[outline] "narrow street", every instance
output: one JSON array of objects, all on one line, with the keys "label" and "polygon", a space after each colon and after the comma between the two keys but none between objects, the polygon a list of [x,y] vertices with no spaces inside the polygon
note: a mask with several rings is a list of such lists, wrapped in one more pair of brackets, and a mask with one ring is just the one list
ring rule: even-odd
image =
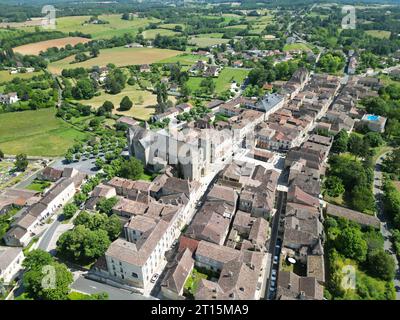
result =
[{"label": "narrow street", "polygon": [[386,215],[383,209],[383,196],[384,196],[382,188],[383,184],[382,163],[383,160],[387,154],[387,152],[379,157],[376,163],[374,171],[374,181],[373,192],[376,200],[377,208],[377,216],[381,222],[381,232],[384,238],[384,251],[389,252],[394,259],[396,264],[396,273],[394,283],[396,290],[396,300],[400,300],[400,273],[399,264],[396,255],[394,251],[394,247],[392,242],[391,225],[389,218]]},{"label": "narrow street", "polygon": [[[274,216],[272,223],[271,231],[271,235],[269,248],[269,252],[271,255],[270,266],[266,268],[269,272],[268,277],[268,281],[264,295],[264,299],[268,300],[272,300],[273,298],[272,292],[270,291],[271,283],[270,279],[272,270],[276,270],[277,274],[279,270],[279,263],[274,265],[273,260],[274,255],[279,257],[280,253],[280,248],[276,248],[279,235],[279,229],[280,223],[283,217],[284,217],[284,213],[286,206],[287,197],[287,193],[280,191],[278,195],[277,204],[277,211]],[[281,243],[278,244],[281,245]]]}]

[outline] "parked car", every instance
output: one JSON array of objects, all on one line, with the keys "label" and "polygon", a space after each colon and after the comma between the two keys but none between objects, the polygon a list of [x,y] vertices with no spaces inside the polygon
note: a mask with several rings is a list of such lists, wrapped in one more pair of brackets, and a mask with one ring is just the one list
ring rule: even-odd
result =
[{"label": "parked car", "polygon": [[276,282],[273,280],[271,280],[270,285],[270,291],[273,289],[271,288],[275,289]]},{"label": "parked car", "polygon": [[151,279],[150,281],[151,283],[155,283],[157,280],[159,276],[159,274],[154,274]]},{"label": "parked car", "polygon": [[174,240],[174,242],[172,244],[172,248],[175,248],[179,242],[178,240]]},{"label": "parked car", "polygon": [[271,276],[271,280],[274,281],[276,280],[276,277],[277,273],[275,269],[273,271],[272,269]]},{"label": "parked car", "polygon": [[273,264],[277,264],[279,260],[278,256],[274,256],[273,260]]}]

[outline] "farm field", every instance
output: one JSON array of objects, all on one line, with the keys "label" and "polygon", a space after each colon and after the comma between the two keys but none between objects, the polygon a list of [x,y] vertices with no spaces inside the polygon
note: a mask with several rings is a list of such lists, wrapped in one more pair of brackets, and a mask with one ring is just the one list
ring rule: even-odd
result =
[{"label": "farm field", "polygon": [[162,36],[170,36],[181,35],[179,34],[181,33],[170,30],[164,29],[152,29],[148,30],[144,30],[142,34],[145,39],[155,39],[156,35],[159,34]]},{"label": "farm field", "polygon": [[170,23],[168,24],[163,24],[159,25],[160,28],[169,29],[173,30],[176,26],[181,26],[183,30],[185,29],[185,25],[183,24],[176,24]]},{"label": "farm field", "polygon": [[18,112],[0,114],[0,149],[7,154],[12,154],[25,153],[31,156],[56,156],[63,155],[76,141],[85,139],[86,134],[80,132],[61,120],[55,117],[55,109],[39,109],[41,110]]},{"label": "farm field", "polygon": [[[40,72],[25,73],[11,74],[6,70],[2,70],[4,71],[0,71],[0,83],[11,81],[15,78],[28,79],[29,79],[35,76],[42,74],[41,70]],[[1,93],[1,89],[0,91]]]},{"label": "farm field", "polygon": [[104,66],[109,63],[113,63],[117,66],[123,66],[139,64],[150,64],[168,58],[173,57],[183,52],[174,50],[153,48],[133,48],[117,47],[108,49],[100,50],[100,54],[98,57],[79,63],[70,64],[75,58],[72,56],[66,58],[49,64],[48,68],[51,73],[60,74],[63,69],[67,69],[80,67],[89,68],[93,66]]},{"label": "farm field", "polygon": [[13,51],[25,55],[39,55],[39,53],[53,47],[62,48],[69,44],[73,46],[79,43],[86,43],[91,40],[86,38],[80,37],[68,37],[64,38],[56,39],[44,41],[24,45],[13,48]]},{"label": "farm field", "polygon": [[[107,24],[89,24],[84,22],[89,20],[91,16],[73,16],[56,18],[56,24],[57,31],[59,31],[67,33],[76,31],[91,35],[93,39],[103,38],[108,39],[116,36],[120,36],[126,33],[133,34],[133,35],[137,34],[140,27],[145,27],[151,22],[155,23],[160,20],[153,18],[135,18],[132,20],[122,20],[120,14],[112,14],[110,15],[100,15],[98,19],[110,22]],[[33,31],[35,27],[23,28],[29,31]]]},{"label": "farm field", "polygon": [[190,66],[200,59],[201,58],[197,55],[193,54],[181,54],[179,55],[159,61],[159,63],[165,64],[172,63],[178,63],[178,62],[182,65],[186,65]]},{"label": "farm field", "polygon": [[189,43],[193,44],[200,47],[205,47],[214,45],[218,44],[227,43],[229,42],[229,39],[225,39],[212,37],[191,37],[189,41]]},{"label": "farm field", "polygon": [[[133,117],[139,120],[148,120],[151,115],[155,112],[154,105],[158,104],[157,103],[157,96],[148,91],[142,90],[137,86],[127,86],[121,93],[113,95],[105,92],[101,90],[101,95],[94,97],[89,100],[82,100],[78,102],[82,103],[86,105],[90,105],[96,109],[102,105],[106,100],[110,101],[114,104],[115,108],[113,111],[114,114],[119,114]],[[133,107],[128,111],[120,111],[118,110],[120,102],[124,96],[128,96],[133,102]],[[143,99],[143,103],[139,105],[139,99],[140,95]],[[168,97],[171,101],[175,102],[175,97]]]},{"label": "farm field", "polygon": [[300,50],[307,51],[311,51],[310,47],[305,44],[301,43],[295,43],[291,44],[286,44],[283,49],[283,51]]},{"label": "farm field", "polygon": [[390,31],[378,30],[369,30],[365,31],[367,34],[373,37],[381,39],[389,39],[391,34],[391,32]]}]

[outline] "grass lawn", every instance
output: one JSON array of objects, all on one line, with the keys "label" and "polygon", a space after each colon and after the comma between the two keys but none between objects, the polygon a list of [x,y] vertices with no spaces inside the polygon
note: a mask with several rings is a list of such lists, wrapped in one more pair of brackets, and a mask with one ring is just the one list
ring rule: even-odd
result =
[{"label": "grass lawn", "polygon": [[[84,23],[90,19],[90,16],[79,16],[57,17],[56,24],[57,31],[59,31],[67,33],[77,31],[92,35],[93,39],[105,38],[106,39],[116,36],[121,36],[126,33],[137,35],[139,27],[146,27],[151,22],[155,23],[160,20],[153,18],[135,18],[132,20],[121,20],[121,14],[114,14],[112,15],[100,15],[98,19],[104,20],[109,22],[109,24],[86,24]],[[33,31],[35,27],[30,27],[28,28],[23,28],[23,30],[27,29],[27,31]]]},{"label": "grass lawn", "polygon": [[213,37],[191,37],[189,41],[190,44],[193,44],[199,47],[206,47],[218,44],[227,43],[229,42],[229,39],[225,39]]},{"label": "grass lawn", "polygon": [[220,93],[229,89],[231,84],[232,80],[234,80],[238,83],[242,84],[244,80],[247,76],[250,71],[251,70],[236,68],[224,68],[216,80],[216,93]]},{"label": "grass lawn", "polygon": [[[102,91],[100,95],[96,96],[89,100],[81,100],[78,102],[97,108],[101,106],[106,100],[110,101],[114,104],[115,108],[113,111],[114,114],[124,115],[133,117],[139,120],[148,120],[151,115],[156,111],[154,107],[157,103],[157,97],[152,93],[148,91],[142,90],[136,85],[132,86],[127,85],[125,89],[121,93],[113,95]],[[120,103],[124,96],[128,96],[132,101],[134,105],[130,110],[126,111],[119,111],[118,108]],[[143,103],[139,105],[139,99],[140,95],[143,99]],[[174,102],[176,101],[175,97],[169,97],[170,100]]]},{"label": "grass lawn", "polygon": [[196,63],[199,59],[201,59],[202,58],[197,55],[193,54],[188,54],[184,53],[186,54],[182,54],[165,59],[164,59],[158,62],[164,64],[174,63],[178,63],[178,62],[182,65],[191,66]]},{"label": "grass lawn", "polygon": [[311,48],[305,44],[303,43],[294,43],[292,44],[286,44],[283,49],[285,51],[296,50],[311,51]]},{"label": "grass lawn", "polygon": [[189,293],[194,294],[197,290],[199,284],[201,280],[202,279],[206,279],[209,277],[205,274],[201,273],[197,270],[194,268],[191,274],[186,281],[184,287],[184,289],[188,291]]},{"label": "grass lawn", "polygon": [[0,83],[12,81],[14,78],[29,79],[35,76],[42,74],[42,71],[38,72],[26,73],[10,74],[7,70],[2,70],[4,71],[0,71]]},{"label": "grass lawn", "polygon": [[391,32],[390,31],[378,30],[369,30],[365,31],[367,34],[373,37],[381,39],[389,39],[391,34]]},{"label": "grass lawn", "polygon": [[63,121],[55,117],[55,109],[41,109],[41,110],[18,112],[0,114],[0,149],[7,154],[12,154],[25,153],[31,156],[58,156],[62,155],[77,141],[83,140],[87,135],[75,129]]},{"label": "grass lawn", "polygon": [[155,39],[156,35],[159,34],[162,36],[179,36],[180,34],[180,32],[176,32],[171,30],[163,29],[148,29],[150,30],[145,30],[142,34],[145,39]]},{"label": "grass lawn", "polygon": [[[215,81],[216,88],[215,92],[218,94],[230,89],[231,82],[234,80],[239,83],[243,83],[244,80],[247,76],[250,70],[237,68],[224,68],[219,75],[218,78],[213,78],[214,83]],[[199,89],[201,81],[206,78],[200,77],[190,77],[187,83],[188,87],[193,91]]]},{"label": "grass lawn", "polygon": [[50,72],[60,74],[63,69],[68,69],[80,67],[89,68],[95,66],[104,66],[109,63],[113,63],[118,67],[131,65],[146,64],[150,64],[158,61],[176,56],[183,52],[174,50],[153,48],[133,48],[117,47],[108,49],[100,50],[100,54],[99,56],[80,63],[71,63],[74,59],[74,55],[66,58],[49,64],[48,68]]},{"label": "grass lawn", "polygon": [[192,92],[196,90],[200,89],[200,85],[201,81],[205,78],[199,77],[189,77],[189,79],[187,83],[187,86],[190,88]]},{"label": "grass lawn", "polygon": [[51,183],[47,181],[43,181],[35,179],[32,183],[25,188],[25,189],[30,190],[41,192],[42,192],[51,185]]}]

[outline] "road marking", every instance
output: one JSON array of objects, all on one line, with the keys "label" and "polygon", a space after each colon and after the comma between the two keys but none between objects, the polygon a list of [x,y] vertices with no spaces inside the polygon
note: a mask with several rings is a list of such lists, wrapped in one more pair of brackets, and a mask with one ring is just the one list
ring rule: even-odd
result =
[{"label": "road marking", "polygon": [[94,289],[97,289],[97,287],[93,286],[89,285],[91,286],[88,286]]}]

